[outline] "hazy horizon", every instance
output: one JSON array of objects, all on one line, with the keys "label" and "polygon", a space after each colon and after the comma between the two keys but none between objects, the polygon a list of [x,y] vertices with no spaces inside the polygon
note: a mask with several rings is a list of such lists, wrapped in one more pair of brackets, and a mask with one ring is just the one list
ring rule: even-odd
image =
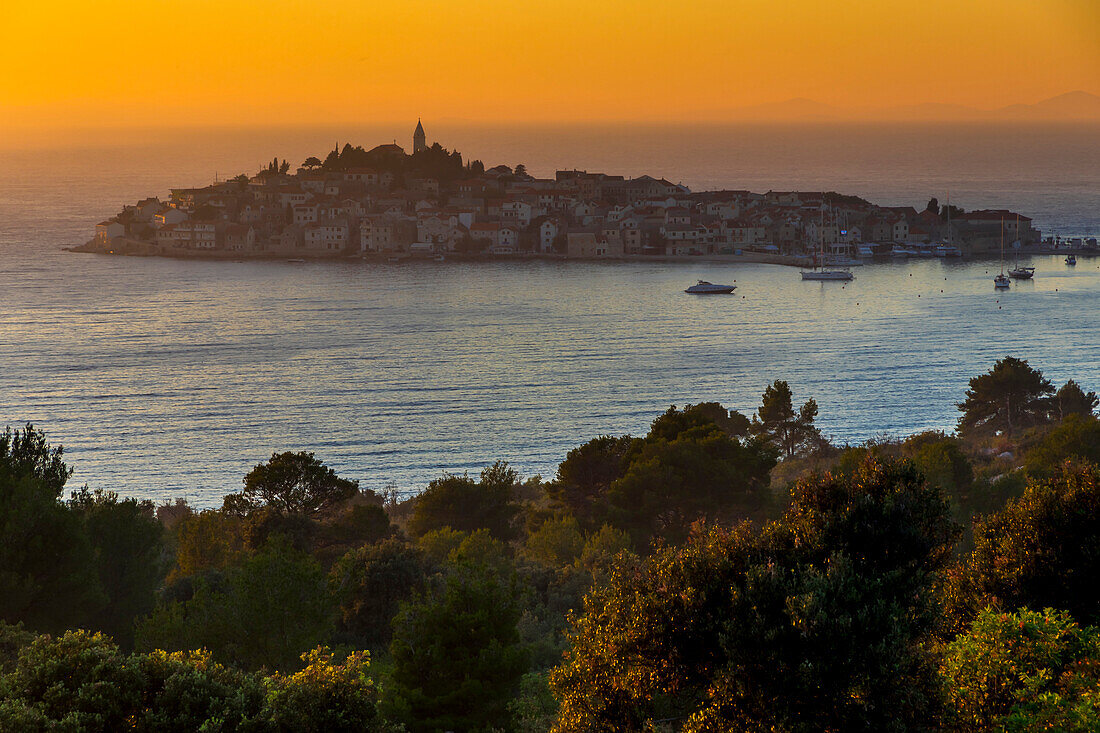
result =
[{"label": "hazy horizon", "polygon": [[[89,127],[8,129],[0,139],[0,150],[6,152],[78,149],[131,148],[135,146],[185,142],[191,137],[262,134],[272,136],[327,136],[342,145],[346,142],[367,147],[394,141],[408,150],[410,132],[419,118],[386,120],[375,119],[305,123],[153,125],[128,125]],[[431,140],[465,155],[472,153],[448,138],[448,134],[457,131],[606,130],[644,131],[665,129],[733,130],[758,130],[762,128],[791,129],[865,128],[872,129],[972,129],[976,127],[1007,129],[1100,129],[1100,119],[1019,117],[1015,118],[923,118],[901,119],[884,116],[879,118],[795,117],[786,118],[745,116],[740,118],[686,121],[670,120],[608,120],[596,119],[584,121],[485,121],[457,118],[422,119]],[[271,148],[269,156],[282,156],[290,151]],[[314,153],[323,153],[331,148],[321,144]]]}]

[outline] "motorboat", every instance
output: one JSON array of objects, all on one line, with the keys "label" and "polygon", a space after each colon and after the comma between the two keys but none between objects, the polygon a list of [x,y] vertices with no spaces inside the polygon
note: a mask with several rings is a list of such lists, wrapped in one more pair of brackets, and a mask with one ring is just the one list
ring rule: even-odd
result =
[{"label": "motorboat", "polygon": [[731,294],[736,288],[736,286],[728,285],[714,284],[700,279],[697,284],[689,287],[684,292],[692,294]]},{"label": "motorboat", "polygon": [[948,244],[939,244],[933,248],[933,252],[936,257],[944,258],[953,257],[961,257],[962,254],[958,247]]},{"label": "motorboat", "polygon": [[1075,254],[1070,254],[1065,257],[1065,264],[1071,266],[1076,266],[1077,262]]}]

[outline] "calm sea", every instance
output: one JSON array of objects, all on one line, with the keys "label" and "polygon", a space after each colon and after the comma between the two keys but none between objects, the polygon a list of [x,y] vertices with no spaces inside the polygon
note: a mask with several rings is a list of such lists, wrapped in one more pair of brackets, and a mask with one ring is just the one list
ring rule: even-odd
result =
[{"label": "calm sea", "polygon": [[[749,413],[768,381],[786,378],[798,399],[816,398],[825,432],[842,442],[953,425],[968,380],[1006,354],[1028,359],[1059,383],[1071,377],[1100,390],[1100,260],[1082,259],[1074,270],[1055,257],[1032,257],[1038,276],[1002,294],[992,292],[991,263],[906,262],[862,267],[853,283],[802,283],[794,269],[763,265],[532,263],[382,265],[200,262],[76,255],[59,249],[88,239],[96,222],[116,212],[123,202],[256,169],[276,154],[296,162],[336,144],[388,142],[400,129],[137,134],[124,145],[85,144],[0,153],[0,423],[34,422],[65,446],[78,483],[159,500],[183,495],[202,506],[217,504],[252,466],[279,450],[312,450],[341,473],[378,490],[389,483],[413,492],[444,471],[473,471],[504,458],[526,473],[551,474],[568,449],[599,433],[640,433],[667,405],[714,399]],[[663,176],[697,188],[834,189],[883,203],[923,205],[931,195],[968,208],[1008,206],[1032,215],[1039,227],[1065,235],[1100,232],[1100,129],[1094,127],[864,126],[440,129],[427,134],[488,163],[522,163],[539,176],[564,167]],[[697,278],[738,284],[735,296],[699,298],[681,292]]]}]

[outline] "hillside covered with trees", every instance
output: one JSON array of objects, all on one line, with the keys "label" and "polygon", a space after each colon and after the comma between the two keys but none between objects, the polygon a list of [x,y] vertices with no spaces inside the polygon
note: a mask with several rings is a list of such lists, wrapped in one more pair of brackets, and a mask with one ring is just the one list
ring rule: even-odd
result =
[{"label": "hillside covered with trees", "polygon": [[312,453],[279,453],[252,469],[218,509],[196,510],[182,501],[162,505],[84,487],[73,490],[63,449],[32,424],[0,434],[0,731],[72,730],[379,731],[719,731],[1100,730],[1100,424],[1097,395],[1071,380],[1058,388],[1027,362],[1007,357],[960,388],[958,429],[848,446],[832,445],[814,424],[820,407],[779,380],[767,386],[755,414],[743,415],[714,402],[668,408],[643,436],[596,436],[566,454],[553,478],[523,477],[501,460],[476,475],[446,475],[406,501],[373,492],[334,472]]}]

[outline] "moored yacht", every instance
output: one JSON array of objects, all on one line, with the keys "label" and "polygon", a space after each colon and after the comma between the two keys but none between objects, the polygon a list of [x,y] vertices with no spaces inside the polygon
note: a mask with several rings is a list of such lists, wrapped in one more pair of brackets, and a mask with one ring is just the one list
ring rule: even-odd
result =
[{"label": "moored yacht", "polygon": [[1013,268],[1009,270],[1009,276],[1015,279],[1032,279],[1035,274],[1035,267],[1021,266],[1019,263],[1019,250],[1022,245],[1022,238],[1019,237],[1019,216],[1017,216],[1016,232],[1018,237],[1017,241],[1012,245],[1016,251],[1015,256],[1015,263]]},{"label": "moored yacht", "polygon": [[821,219],[821,226],[820,249],[814,260],[814,264],[812,270],[801,270],[801,277],[802,281],[851,281],[854,276],[845,264],[843,269],[825,269],[826,260],[824,236],[824,209]]},{"label": "moored yacht", "polygon": [[995,289],[1005,289],[1010,287],[1010,279],[1004,274],[1004,222],[1002,217],[1001,224],[1001,240],[1000,244],[1001,248],[1001,272],[997,275],[994,278]]},{"label": "moored yacht", "polygon": [[700,280],[697,284],[689,287],[684,292],[692,294],[727,294],[732,293],[736,286],[728,285],[715,284],[705,281]]}]

